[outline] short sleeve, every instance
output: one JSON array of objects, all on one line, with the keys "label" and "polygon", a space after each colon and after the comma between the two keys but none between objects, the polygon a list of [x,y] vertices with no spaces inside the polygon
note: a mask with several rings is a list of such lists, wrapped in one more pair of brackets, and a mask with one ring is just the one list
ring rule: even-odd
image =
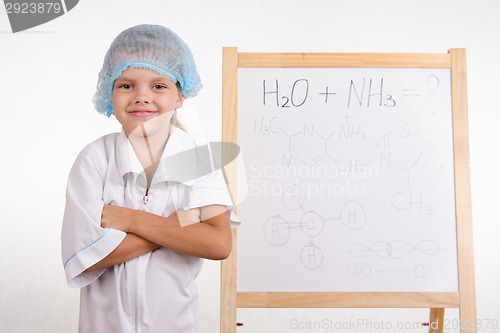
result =
[{"label": "short sleeve", "polygon": [[238,226],[241,222],[237,216],[233,212],[234,205],[229,194],[223,174],[220,169],[205,176],[199,178],[194,181],[190,187],[181,183],[178,184],[178,207],[186,210],[209,205],[225,205],[230,214],[231,226]]},{"label": "short sleeve", "polygon": [[103,259],[117,247],[125,237],[127,233],[113,229],[103,229],[100,225],[101,214],[104,203],[102,199],[103,185],[103,173],[106,169],[106,161],[104,157],[99,155],[99,151],[89,145],[78,156],[70,172],[67,185],[66,200],[61,236],[62,248],[62,259],[68,284],[70,287],[81,288],[93,282],[103,273],[105,269],[93,271],[88,273],[81,273],[86,269]]}]

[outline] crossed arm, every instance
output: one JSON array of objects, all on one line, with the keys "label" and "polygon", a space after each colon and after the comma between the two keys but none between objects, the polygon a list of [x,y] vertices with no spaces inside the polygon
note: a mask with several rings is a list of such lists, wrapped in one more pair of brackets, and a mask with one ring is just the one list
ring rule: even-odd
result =
[{"label": "crossed arm", "polygon": [[184,254],[208,259],[221,260],[227,258],[231,252],[232,238],[229,216],[226,206],[212,205],[201,207],[195,217],[192,210],[185,211],[181,210],[167,217],[160,216],[143,211],[108,205],[104,205],[101,217],[101,227],[106,228],[111,228],[127,232],[127,237],[107,256],[83,272],[87,272],[112,266],[132,259],[161,247],[165,247]]}]

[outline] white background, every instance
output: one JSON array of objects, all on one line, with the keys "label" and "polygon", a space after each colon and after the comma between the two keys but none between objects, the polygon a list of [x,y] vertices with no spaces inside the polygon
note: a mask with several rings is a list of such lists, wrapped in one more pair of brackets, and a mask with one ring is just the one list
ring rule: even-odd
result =
[{"label": "white background", "polygon": [[[67,288],[60,256],[60,232],[67,175],[76,155],[86,144],[107,133],[120,130],[116,120],[100,116],[94,111],[91,101],[104,54],[113,38],[121,31],[135,24],[150,23],[166,25],[178,33],[191,46],[205,87],[194,102],[206,135],[211,140],[221,139],[221,58],[223,46],[237,46],[241,52],[384,52],[445,53],[450,48],[467,48],[467,61],[472,190],[478,319],[500,319],[500,266],[497,259],[500,252],[498,206],[500,181],[498,173],[499,158],[498,147],[500,118],[498,104],[500,64],[500,1],[494,0],[350,0],[322,0],[182,1],[82,0],[75,8],[60,18],[25,32],[12,34],[5,11],[0,7],[0,152],[2,157],[0,169],[0,227],[0,332],[75,332],[77,327],[78,291]],[[280,310],[239,310],[240,320],[245,322],[240,332],[312,332],[333,330],[324,326],[316,330],[306,329],[307,325],[331,320],[348,325],[349,321],[364,320],[365,326],[350,326],[353,332],[373,331],[384,322],[426,320],[428,310],[336,310],[314,311]],[[199,278],[201,297],[199,312],[200,332],[217,332],[219,319],[219,263],[207,262]],[[456,310],[447,310],[447,318],[456,318]],[[397,332],[425,331],[404,328]],[[197,123],[192,117],[187,117],[187,123]],[[483,332],[500,332],[490,327]]]}]

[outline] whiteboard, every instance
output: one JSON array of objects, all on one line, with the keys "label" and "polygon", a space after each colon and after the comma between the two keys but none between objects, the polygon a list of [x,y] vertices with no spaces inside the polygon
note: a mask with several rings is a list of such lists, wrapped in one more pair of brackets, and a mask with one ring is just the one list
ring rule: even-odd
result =
[{"label": "whiteboard", "polygon": [[457,292],[458,286],[450,69],[385,68],[238,68],[238,142],[243,153],[248,181],[248,195],[238,206],[238,214],[243,222],[238,231],[237,287],[239,292],[268,291],[346,291]]}]

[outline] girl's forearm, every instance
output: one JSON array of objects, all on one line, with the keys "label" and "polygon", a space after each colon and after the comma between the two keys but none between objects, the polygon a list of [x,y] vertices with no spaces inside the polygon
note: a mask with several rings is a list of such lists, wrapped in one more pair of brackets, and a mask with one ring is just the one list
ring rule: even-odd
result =
[{"label": "girl's forearm", "polygon": [[116,265],[127,261],[152,251],[160,247],[160,246],[152,242],[134,234],[127,234],[121,243],[107,256],[100,261],[95,264],[84,271],[84,273]]},{"label": "girl's forearm", "polygon": [[161,246],[185,254],[208,259],[219,260],[227,258],[231,252],[232,242],[232,235],[229,220],[229,216],[227,211],[216,216],[206,219],[201,222],[192,224],[182,227],[175,215],[168,217],[164,217],[141,211],[135,211],[132,226],[130,232]]}]

